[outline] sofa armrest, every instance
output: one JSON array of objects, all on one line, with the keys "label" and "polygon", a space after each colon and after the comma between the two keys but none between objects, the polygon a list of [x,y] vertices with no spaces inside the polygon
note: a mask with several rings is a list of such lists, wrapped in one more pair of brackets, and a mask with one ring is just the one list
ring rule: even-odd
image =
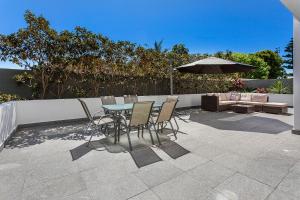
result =
[{"label": "sofa armrest", "polygon": [[201,108],[204,110],[216,112],[218,111],[219,103],[219,96],[208,96],[206,95],[201,97]]}]

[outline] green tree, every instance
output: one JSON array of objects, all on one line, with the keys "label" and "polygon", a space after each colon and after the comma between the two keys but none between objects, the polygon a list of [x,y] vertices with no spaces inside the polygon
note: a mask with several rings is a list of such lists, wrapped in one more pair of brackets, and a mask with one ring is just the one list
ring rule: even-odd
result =
[{"label": "green tree", "polygon": [[220,51],[217,52],[213,55],[216,57],[228,60],[232,60],[233,59],[232,56],[232,52],[228,50],[224,51],[226,52]]},{"label": "green tree", "polygon": [[293,39],[292,37],[288,44],[285,48],[285,50],[284,50],[286,54],[282,57],[286,58],[284,60],[284,68],[291,69],[293,69]]},{"label": "green tree", "polygon": [[242,63],[249,64],[255,67],[255,70],[244,74],[245,75],[241,75],[246,78],[257,79],[267,79],[269,75],[269,72],[270,68],[266,62],[261,58],[260,58],[254,54],[235,53],[232,53],[232,57],[233,61],[234,61]]},{"label": "green tree", "polygon": [[57,50],[55,41],[57,36],[57,32],[50,27],[49,23],[46,19],[41,16],[38,17],[29,11],[26,11],[24,16],[27,26],[26,28],[20,29],[15,33],[8,35],[0,35],[0,56],[1,60],[7,60],[27,69],[31,69],[34,73],[38,73],[37,80],[38,84],[41,88],[41,98],[45,97],[48,90],[49,84],[53,77],[53,70],[52,65],[58,55],[56,51]]},{"label": "green tree", "polygon": [[255,53],[256,56],[262,59],[267,63],[270,68],[268,78],[271,79],[276,79],[285,75],[285,71],[283,67],[282,68],[283,61],[281,57],[278,52],[269,50],[265,50]]},{"label": "green tree", "polygon": [[158,52],[162,52],[163,46],[162,48],[163,40],[159,40],[161,41],[155,41],[154,44],[154,50]]}]

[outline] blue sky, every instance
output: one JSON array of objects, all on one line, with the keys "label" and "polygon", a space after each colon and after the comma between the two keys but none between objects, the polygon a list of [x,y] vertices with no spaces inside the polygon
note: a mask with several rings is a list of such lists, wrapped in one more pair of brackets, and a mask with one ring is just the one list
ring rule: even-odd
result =
[{"label": "blue sky", "polygon": [[[274,50],[278,46],[282,51],[292,36],[292,16],[289,12],[280,2],[280,0],[105,0],[45,0],[41,1],[33,0],[0,0],[0,34],[8,34],[16,31],[21,27],[25,26],[23,15],[25,10],[28,9],[39,15],[41,14],[49,20],[52,26],[58,30],[62,30],[66,29],[70,30],[79,25],[87,28],[93,31],[107,36],[115,40],[128,40],[143,45],[153,46],[154,41],[163,40],[163,44],[164,48],[170,48],[177,43],[183,43],[194,53],[212,53],[222,50],[229,50],[237,52],[253,52],[266,49]],[[0,63],[0,67],[12,67],[10,63]]]}]

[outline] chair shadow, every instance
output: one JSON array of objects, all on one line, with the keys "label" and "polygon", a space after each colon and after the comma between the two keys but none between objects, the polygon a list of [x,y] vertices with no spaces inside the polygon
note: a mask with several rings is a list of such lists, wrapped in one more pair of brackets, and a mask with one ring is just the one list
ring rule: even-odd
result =
[{"label": "chair shadow", "polygon": [[[44,143],[51,140],[59,140],[80,141],[84,142],[78,146],[74,148],[69,150],[74,161],[77,160],[86,155],[93,150],[94,151],[107,151],[111,153],[116,153],[129,152],[128,141],[126,135],[127,134],[121,135],[121,142],[114,145],[114,131],[112,128],[110,131],[110,136],[100,139],[92,141],[88,147],[87,144],[87,140],[92,132],[90,131],[86,132],[85,129],[87,125],[87,122],[70,122],[68,123],[62,123],[42,125],[33,127],[21,128],[6,142],[5,148],[13,149],[16,148],[23,148],[32,146]],[[143,137],[137,137],[136,132],[131,134],[131,138],[137,142],[133,142],[133,149],[139,149],[148,148],[153,146],[151,141],[150,134],[146,130]],[[169,141],[170,137],[166,133],[172,129],[165,128],[163,134],[160,134],[160,138],[162,142]],[[157,146],[158,143],[155,132],[152,131],[154,142]],[[104,136],[102,133],[96,130],[92,131],[96,131],[96,135],[100,136]],[[187,134],[183,132],[179,131],[178,133]]]},{"label": "chair shadow", "polygon": [[[81,141],[81,140],[85,141],[88,136],[93,132],[90,131],[86,132],[85,129],[87,125],[84,121],[81,123],[71,123],[47,125],[24,128],[19,129],[5,144],[5,148],[22,148],[31,146],[43,143],[50,140],[66,140]],[[93,130],[91,131],[96,131],[95,135],[104,135],[99,131]]]}]

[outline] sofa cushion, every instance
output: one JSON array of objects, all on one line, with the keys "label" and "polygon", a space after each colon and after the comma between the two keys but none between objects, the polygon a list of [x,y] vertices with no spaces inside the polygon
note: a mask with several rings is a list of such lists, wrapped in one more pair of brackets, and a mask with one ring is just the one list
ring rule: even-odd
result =
[{"label": "sofa cushion", "polygon": [[240,94],[238,93],[231,93],[230,98],[229,100],[232,101],[239,101],[240,99]]},{"label": "sofa cushion", "polygon": [[252,97],[251,93],[241,93],[241,96],[240,101],[251,101],[251,97]]},{"label": "sofa cushion", "polygon": [[288,107],[288,104],[286,103],[278,103],[272,102],[268,102],[264,104],[264,106],[273,107],[277,107],[281,108],[284,107]]},{"label": "sofa cushion", "polygon": [[248,102],[244,104],[253,105],[261,105],[261,106],[265,104],[266,103],[260,102],[256,102],[250,101],[252,102]]},{"label": "sofa cushion", "polygon": [[252,101],[245,101],[239,100],[241,101],[236,101],[237,104],[247,104]]},{"label": "sofa cushion", "polygon": [[231,105],[236,104],[236,101],[221,101],[220,100],[219,105]]},{"label": "sofa cushion", "polygon": [[251,101],[254,102],[259,102],[266,103],[268,100],[268,95],[264,94],[252,94],[252,96]]},{"label": "sofa cushion", "polygon": [[226,93],[219,93],[219,101],[225,101],[229,100],[227,97]]}]

